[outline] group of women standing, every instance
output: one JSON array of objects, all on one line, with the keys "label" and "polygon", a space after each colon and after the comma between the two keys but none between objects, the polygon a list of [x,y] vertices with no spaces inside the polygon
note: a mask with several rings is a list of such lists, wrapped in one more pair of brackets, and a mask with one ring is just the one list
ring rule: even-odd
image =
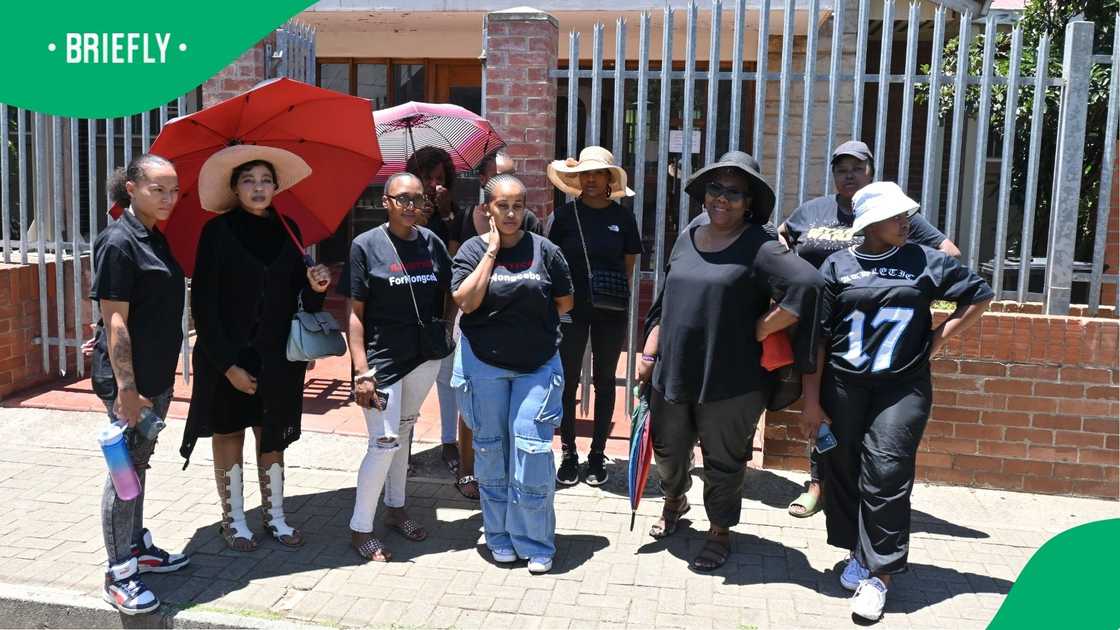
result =
[{"label": "group of women standing", "polygon": [[[832,158],[839,193],[834,202],[799,208],[777,233],[768,226],[777,200],[752,156],[733,151],[694,173],[683,189],[705,211],[679,235],[667,262],[665,281],[648,316],[637,377],[651,386],[652,437],[665,505],[649,534],[656,538],[672,535],[685,512],[696,440],[704,457],[704,503],[711,529],[691,568],[707,572],[723,565],[731,551],[730,529],[740,521],[742,486],[756,428],[776,383],[761,363],[764,340],[787,329],[796,332],[796,366],[803,374],[805,435],[828,423],[839,444],[819,460],[829,542],[849,553],[841,582],[853,590],[852,611],[871,620],[880,617],[891,575],[905,569],[914,460],[930,406],[929,358],[948,339],[976,321],[993,294],[983,281],[944,252],[915,242],[918,206],[893,183],[862,181],[848,171],[870,175],[871,157],[863,143],[845,143]],[[388,561],[393,554],[372,532],[379,498],[384,493],[384,524],[413,542],[428,534],[405,510],[408,445],[422,401],[437,381],[444,381],[443,458],[460,476],[459,491],[480,497],[486,545],[496,563],[526,560],[532,574],[550,571],[555,553],[555,486],[607,481],[605,448],[614,409],[615,370],[625,337],[633,268],[643,248],[632,213],[617,202],[630,194],[625,173],[601,147],[587,147],[578,157],[550,164],[548,177],[575,200],[557,209],[546,239],[526,206],[526,187],[494,158],[485,178],[484,203],[461,214],[447,208],[455,173],[443,155],[419,155],[384,185],[388,223],[354,238],[343,289],[350,300],[349,342],[356,400],[365,416],[370,441],[360,467],[351,527],[354,550],[367,560]],[[215,476],[222,507],[221,535],[232,550],[252,551],[259,543],[244,514],[242,453],[246,428],[255,434],[265,531],[283,545],[303,545],[304,534],[287,523],[283,509],[284,449],[299,437],[304,365],[283,356],[288,324],[298,310],[319,311],[331,278],[324,267],[304,264],[297,227],[272,208],[273,195],[310,172],[303,160],[277,148],[234,146],[211,157],[198,178],[203,207],[222,214],[204,227],[191,292],[197,331],[194,390],[181,454],[188,458],[198,437],[213,436]],[[101,344],[121,391],[110,400],[111,413],[134,425],[146,395],[159,411],[166,408],[167,379],[138,388],[122,344],[133,331],[145,353],[173,356],[181,339],[169,329],[157,340],[138,316],[148,317],[152,295],[181,293],[182,273],[163,249],[156,221],[174,205],[175,170],[163,159],[144,155],[118,177],[117,197],[131,208],[97,243],[99,263],[92,296],[102,301],[105,343]],[[155,597],[137,577],[142,570],[176,570],[187,559],[158,549],[141,525],[141,503],[127,510],[110,498],[103,507],[110,562],[105,596],[126,613],[150,610]],[[575,445],[575,394],[589,339],[596,400],[591,448],[582,469]],[[929,309],[933,300],[955,300],[959,309],[934,329]],[[558,471],[550,443],[559,426],[563,451]]]}]

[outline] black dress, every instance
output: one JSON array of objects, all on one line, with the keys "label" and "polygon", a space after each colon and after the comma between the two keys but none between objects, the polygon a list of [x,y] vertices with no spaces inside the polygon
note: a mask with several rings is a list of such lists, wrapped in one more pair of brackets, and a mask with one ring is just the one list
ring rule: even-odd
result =
[{"label": "black dress", "polygon": [[[304,309],[312,312],[321,310],[325,295],[310,289],[302,257],[272,209],[267,217],[258,217],[238,208],[208,222],[201,234],[191,290],[191,307],[197,333],[193,354],[194,374],[191,403],[180,454],[188,460],[198,438],[240,431],[250,427],[263,427],[260,447],[263,452],[280,451],[299,438],[306,362],[288,362],[285,351],[291,322],[301,296]],[[256,394],[247,395],[234,388],[224,373],[232,365],[238,365],[259,380]],[[298,227],[289,220],[288,224],[298,236]]]}]

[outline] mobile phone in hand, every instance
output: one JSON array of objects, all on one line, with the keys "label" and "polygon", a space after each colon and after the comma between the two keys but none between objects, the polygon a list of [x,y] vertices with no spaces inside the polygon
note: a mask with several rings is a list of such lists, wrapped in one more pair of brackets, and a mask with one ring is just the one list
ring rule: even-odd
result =
[{"label": "mobile phone in hand", "polygon": [[837,441],[834,435],[831,431],[828,424],[822,423],[819,430],[815,446],[816,451],[821,454],[825,453],[837,446]]},{"label": "mobile phone in hand", "polygon": [[390,390],[375,390],[375,396],[377,397],[378,405],[378,410],[385,410],[387,406],[390,399]]}]

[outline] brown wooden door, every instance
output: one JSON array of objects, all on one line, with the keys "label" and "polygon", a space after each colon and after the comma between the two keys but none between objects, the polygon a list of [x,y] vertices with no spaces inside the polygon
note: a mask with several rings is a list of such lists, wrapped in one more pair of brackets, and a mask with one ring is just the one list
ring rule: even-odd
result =
[{"label": "brown wooden door", "polygon": [[481,107],[481,66],[480,62],[472,60],[464,62],[435,62],[435,81],[433,97],[433,101],[439,103],[449,103],[458,105],[476,113],[480,113]]}]

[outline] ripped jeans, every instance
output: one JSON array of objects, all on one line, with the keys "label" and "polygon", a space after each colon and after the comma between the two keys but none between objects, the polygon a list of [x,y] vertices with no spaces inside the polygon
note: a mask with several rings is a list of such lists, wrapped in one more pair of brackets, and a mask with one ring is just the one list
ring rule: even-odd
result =
[{"label": "ripped jeans", "polygon": [[440,366],[440,361],[428,361],[417,367],[396,383],[386,387],[379,386],[377,390],[390,392],[386,410],[363,409],[367,426],[368,442],[367,451],[359,468],[354,509],[350,525],[352,532],[372,533],[378,498],[384,487],[384,504],[392,509],[405,506],[409,445],[413,428],[421,406],[434,382]]},{"label": "ripped jeans", "polygon": [[555,512],[554,508],[555,472],[552,439],[562,417],[563,372],[559,355],[555,355],[534,372],[522,373],[493,366],[477,359],[465,334],[458,344],[451,385],[455,387],[464,421],[473,432],[475,455],[475,474],[479,485],[486,543],[491,550],[513,549],[520,558],[551,558],[555,553]]}]

